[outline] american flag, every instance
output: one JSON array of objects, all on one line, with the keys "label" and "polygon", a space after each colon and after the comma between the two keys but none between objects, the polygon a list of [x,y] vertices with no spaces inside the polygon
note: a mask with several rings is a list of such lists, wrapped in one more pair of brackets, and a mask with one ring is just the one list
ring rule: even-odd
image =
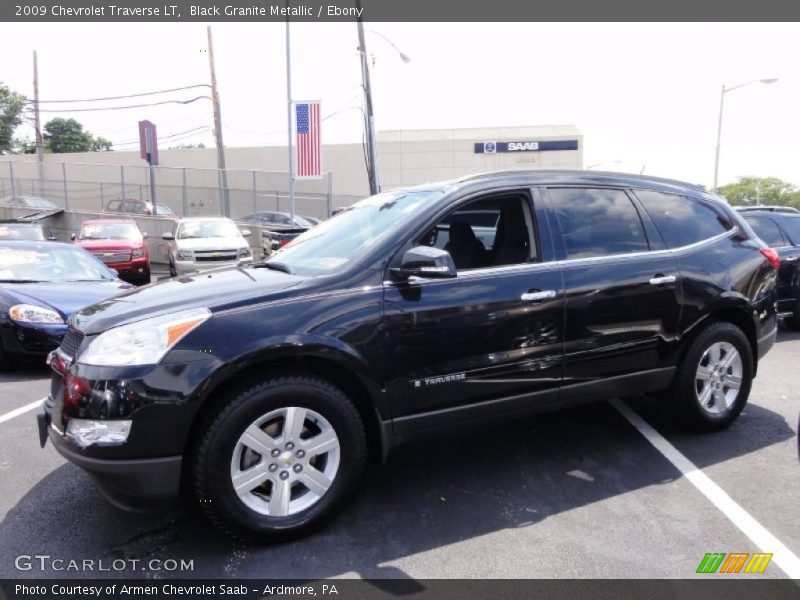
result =
[{"label": "american flag", "polygon": [[304,102],[295,104],[296,118],[296,164],[295,173],[296,177],[305,177],[310,178],[321,177],[321,154],[320,131],[320,102]]}]

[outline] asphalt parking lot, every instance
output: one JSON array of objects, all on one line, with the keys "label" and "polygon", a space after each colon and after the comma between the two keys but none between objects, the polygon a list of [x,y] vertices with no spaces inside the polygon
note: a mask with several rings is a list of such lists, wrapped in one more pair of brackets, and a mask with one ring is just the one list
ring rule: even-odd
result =
[{"label": "asphalt parking lot", "polygon": [[[216,531],[192,506],[159,515],[129,514],[113,508],[96,491],[87,475],[61,458],[50,445],[39,449],[33,409],[3,421],[4,416],[43,397],[48,391],[48,370],[40,368],[0,376],[0,556],[0,577],[75,577],[86,576],[286,578],[360,577],[371,578],[691,578],[706,552],[759,552],[759,548],[745,533],[749,524],[727,516],[651,444],[610,402],[423,440],[396,450],[385,467],[370,470],[355,500],[330,526],[312,537],[283,545],[260,547],[236,543]],[[800,334],[781,330],[774,349],[762,362],[747,408],[731,428],[718,434],[688,434],[676,426],[651,398],[626,399],[624,403],[653,427],[768,532],[761,543],[781,542],[791,557],[800,554],[800,521],[797,514],[800,478],[796,439],[800,393],[797,380]],[[186,574],[153,570],[94,573],[18,571],[13,564],[15,556],[37,554],[68,559],[193,559],[194,570]],[[786,577],[786,572],[773,560],[761,577]]]}]

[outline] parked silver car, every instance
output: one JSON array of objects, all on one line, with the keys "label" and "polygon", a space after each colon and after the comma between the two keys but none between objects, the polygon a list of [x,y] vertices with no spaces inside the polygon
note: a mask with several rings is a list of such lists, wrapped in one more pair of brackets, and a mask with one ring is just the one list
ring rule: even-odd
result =
[{"label": "parked silver car", "polygon": [[252,251],[245,237],[251,235],[249,230],[240,230],[234,222],[227,218],[209,217],[180,218],[172,232],[163,233],[162,238],[169,242],[167,253],[170,272],[172,276],[199,270],[250,263],[253,259]]}]

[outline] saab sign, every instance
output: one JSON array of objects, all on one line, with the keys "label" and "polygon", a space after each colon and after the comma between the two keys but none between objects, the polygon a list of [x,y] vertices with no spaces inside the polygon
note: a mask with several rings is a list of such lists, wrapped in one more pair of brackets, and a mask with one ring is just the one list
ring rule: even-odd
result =
[{"label": "saab sign", "polygon": [[497,153],[530,152],[573,150],[578,150],[578,140],[559,140],[555,141],[520,141],[502,142],[488,141],[475,143],[474,148],[474,153],[486,153],[484,154]]}]

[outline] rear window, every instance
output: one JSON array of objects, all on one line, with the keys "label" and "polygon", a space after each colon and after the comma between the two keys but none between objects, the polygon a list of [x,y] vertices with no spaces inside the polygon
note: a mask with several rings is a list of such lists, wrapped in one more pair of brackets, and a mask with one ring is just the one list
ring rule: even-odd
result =
[{"label": "rear window", "polygon": [[781,247],[786,244],[777,224],[770,219],[765,217],[747,217],[746,220],[758,236],[768,245],[772,247]]},{"label": "rear window", "polygon": [[782,224],[786,232],[789,236],[793,245],[800,246],[800,215],[795,216],[783,216],[781,219]]},{"label": "rear window", "polygon": [[568,258],[572,259],[604,256],[649,251],[649,246],[638,212],[624,191],[610,189],[566,189],[558,188],[549,190],[550,204],[555,212],[565,245]]},{"label": "rear window", "polygon": [[714,237],[732,228],[732,222],[714,208],[701,201],[675,195],[646,190],[636,190],[636,195],[652,218],[669,248],[676,248],[685,246]]}]

